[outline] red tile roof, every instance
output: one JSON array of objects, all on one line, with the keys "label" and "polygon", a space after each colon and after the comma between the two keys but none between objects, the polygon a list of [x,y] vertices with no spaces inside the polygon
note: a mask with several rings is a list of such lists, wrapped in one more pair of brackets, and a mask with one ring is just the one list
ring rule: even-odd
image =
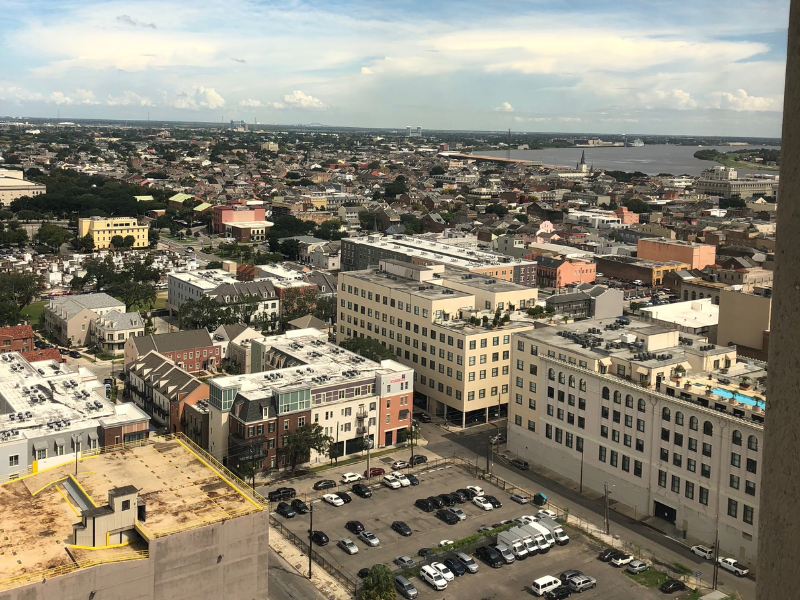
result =
[{"label": "red tile roof", "polygon": [[0,336],[11,336],[13,340],[29,338],[33,338],[34,334],[31,326],[27,325],[19,325],[21,326],[0,327]]},{"label": "red tile roof", "polygon": [[58,349],[54,348],[50,348],[48,349],[36,350],[23,353],[20,355],[30,363],[39,361],[50,360],[55,360],[58,362],[63,362],[63,359]]}]

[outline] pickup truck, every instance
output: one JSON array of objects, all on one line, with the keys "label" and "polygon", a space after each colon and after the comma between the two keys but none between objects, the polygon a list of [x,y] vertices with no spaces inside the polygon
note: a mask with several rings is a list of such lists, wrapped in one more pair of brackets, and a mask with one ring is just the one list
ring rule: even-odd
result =
[{"label": "pickup truck", "polygon": [[739,563],[733,558],[728,558],[722,557],[718,559],[719,566],[733,573],[737,576],[742,577],[746,576],[749,572],[749,569],[740,563]]}]

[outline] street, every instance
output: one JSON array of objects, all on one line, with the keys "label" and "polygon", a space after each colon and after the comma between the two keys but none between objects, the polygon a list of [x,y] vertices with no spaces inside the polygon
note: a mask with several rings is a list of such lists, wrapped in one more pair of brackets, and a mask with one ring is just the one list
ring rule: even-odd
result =
[{"label": "street", "polygon": [[[701,579],[711,582],[713,566],[709,561],[702,560],[681,543],[645,525],[611,510],[611,533],[626,541],[648,549],[663,560],[672,563],[676,562],[702,573]],[[492,469],[493,473],[514,484],[525,487],[532,493],[542,492],[555,504],[565,509],[569,509],[572,514],[596,523],[603,522],[603,505],[581,495],[574,491],[531,470],[523,472],[509,467],[495,459]],[[423,424],[420,431],[428,443],[426,449],[443,457],[454,455],[473,462],[477,460],[480,467],[485,469],[489,432],[485,430],[474,434],[470,432],[460,435],[449,432],[434,424]],[[754,600],[756,595],[756,583],[750,579],[741,579],[720,569],[719,574],[719,589],[725,593],[739,592],[743,600]]]},{"label": "street", "polygon": [[307,578],[300,574],[271,547],[269,551],[268,597],[272,600],[319,600],[320,592]]}]

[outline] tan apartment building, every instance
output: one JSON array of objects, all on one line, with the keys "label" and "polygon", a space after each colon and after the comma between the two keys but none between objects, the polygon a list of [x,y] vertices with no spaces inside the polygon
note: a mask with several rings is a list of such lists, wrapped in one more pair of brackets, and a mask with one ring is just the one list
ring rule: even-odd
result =
[{"label": "tan apartment building", "polygon": [[736,349],[709,344],[704,337],[637,321],[625,325],[597,319],[572,324],[531,330],[512,335],[512,401],[509,408],[508,451],[569,478],[583,489],[602,494],[607,483],[611,499],[648,519],[648,523],[670,535],[711,546],[718,527],[720,553],[751,564],[757,554],[761,461],[763,457],[764,400],[755,393],[742,391],[735,380],[746,373],[754,379],[759,368],[736,362]]},{"label": "tan apartment building", "polygon": [[83,346],[92,341],[91,333],[94,327],[95,320],[112,312],[119,314],[125,314],[125,304],[105,293],[96,293],[57,297],[50,300],[49,305],[44,308],[45,330],[60,344],[66,346]]},{"label": "tan apartment building", "polygon": [[120,235],[123,239],[129,235],[135,237],[134,248],[145,248],[149,246],[148,225],[139,225],[135,217],[112,217],[108,218],[96,217],[78,219],[78,236],[83,237],[90,234],[93,239],[96,249],[110,248],[112,238]]},{"label": "tan apartment building", "polygon": [[[536,305],[537,289],[490,277],[446,269],[443,265],[417,265],[395,260],[381,260],[377,270],[342,272],[339,277],[339,299],[338,340],[357,337],[377,340],[395,355],[397,361],[415,369],[415,403],[461,427],[506,415],[509,395],[510,334],[532,328],[533,323],[522,310]],[[503,315],[510,310],[509,322],[492,325],[497,310]]]},{"label": "tan apartment building", "polygon": [[648,238],[638,240],[637,253],[637,258],[661,262],[669,262],[673,261],[688,264],[690,269],[702,269],[707,266],[715,264],[716,254],[716,247],[711,245],[693,243],[680,240]]},{"label": "tan apartment building", "polygon": [[719,295],[719,322],[717,336],[718,343],[724,346],[735,345],[738,353],[753,358],[766,361],[768,357],[770,327],[772,302],[771,286],[766,288],[758,288],[753,292],[726,290],[721,291]]}]

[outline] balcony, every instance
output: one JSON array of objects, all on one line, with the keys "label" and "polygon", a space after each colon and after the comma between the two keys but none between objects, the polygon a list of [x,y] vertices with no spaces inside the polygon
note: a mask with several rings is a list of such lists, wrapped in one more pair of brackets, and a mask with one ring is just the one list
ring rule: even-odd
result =
[{"label": "balcony", "polygon": [[368,412],[365,408],[361,407],[363,408],[359,408],[356,414],[356,418],[360,420],[364,419],[368,416]]},{"label": "balcony", "polygon": [[358,435],[362,435],[366,434],[367,430],[367,428],[366,427],[362,425],[363,426],[357,426],[356,428],[356,432]]}]

